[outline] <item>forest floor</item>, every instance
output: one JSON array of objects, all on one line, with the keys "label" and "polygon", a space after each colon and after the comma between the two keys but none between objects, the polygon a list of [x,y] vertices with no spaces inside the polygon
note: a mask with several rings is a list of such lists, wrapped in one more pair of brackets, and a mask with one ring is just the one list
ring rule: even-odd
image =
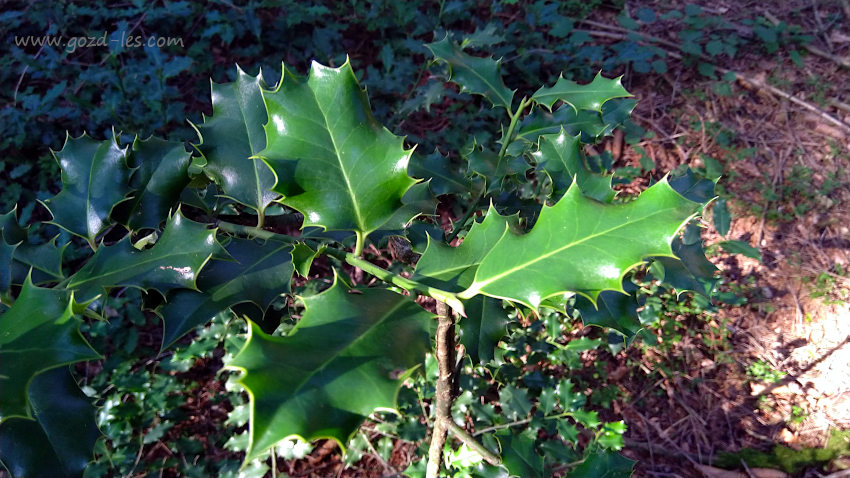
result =
[{"label": "forest floor", "polygon": [[[760,249],[763,261],[719,253],[711,259],[721,270],[725,283],[737,287],[748,299],[738,307],[722,308],[709,323],[670,347],[678,369],[668,376],[648,372],[656,358],[625,351],[614,358],[623,365],[636,360],[647,373],[641,378],[624,379],[619,385],[627,392],[621,406],[629,428],[625,455],[640,459],[637,476],[699,476],[693,466],[708,463],[720,452],[749,448],[768,449],[777,443],[798,450],[826,446],[833,431],[850,428],[850,280],[847,273],[850,262],[850,126],[848,59],[850,55],[850,23],[838,24],[825,32],[819,18],[827,8],[840,9],[839,2],[811,2],[805,32],[815,32],[810,46],[826,54],[809,54],[802,59],[803,67],[794,67],[788,58],[744,55],[717,66],[739,73],[731,90],[720,94],[692,68],[670,70],[660,82],[626,84],[640,100],[633,119],[655,133],[655,138],[640,144],[663,171],[681,164],[705,168],[705,158],[717,160],[725,172],[720,181],[734,218],[727,237],[744,241]],[[781,8],[750,6],[773,21],[800,25],[800,17],[785,16],[807,6],[781,1]],[[736,2],[713,2],[702,7],[735,24],[746,7]],[[674,35],[658,25],[645,33],[675,42]],[[732,475],[704,469],[707,476],[760,476],[751,470]],[[708,246],[722,239],[709,227],[703,237]],[[624,148],[625,161],[637,164],[640,155]],[[633,405],[637,396],[657,397],[639,408]],[[617,32],[606,19],[597,19],[602,31]],[[804,106],[784,96],[784,92],[808,104]],[[713,345],[707,346],[706,335],[716,335]],[[658,387],[664,394],[647,394]]]}]

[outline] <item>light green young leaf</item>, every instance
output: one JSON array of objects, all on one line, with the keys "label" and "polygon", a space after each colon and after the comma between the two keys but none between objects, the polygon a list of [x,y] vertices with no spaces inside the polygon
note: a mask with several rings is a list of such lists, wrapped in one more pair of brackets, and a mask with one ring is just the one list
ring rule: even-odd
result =
[{"label": "light green young leaf", "polygon": [[261,92],[266,85],[261,72],[256,76],[252,76],[237,68],[237,79],[234,83],[211,84],[213,117],[204,117],[204,123],[196,127],[201,142],[196,146],[208,163],[203,170],[218,184],[224,195],[255,210],[261,218],[265,209],[277,196],[271,189],[275,182],[275,176],[262,161],[252,157],[266,147],[266,136],[262,126],[267,122],[267,115]]},{"label": "light green young leaf", "polygon": [[360,87],[348,62],[338,68],[330,68],[314,62],[308,79],[303,79],[285,69],[280,85],[273,91],[262,91],[269,117],[266,127],[267,147],[258,154],[274,170],[277,181],[273,189],[286,197],[282,202],[304,214],[304,226],[318,226],[330,230],[352,230],[364,235],[383,227],[403,205],[402,196],[416,181],[408,176],[406,171],[412,150],[404,150],[402,139],[392,134],[377,122],[372,115],[367,97]]},{"label": "light green young leaf", "polygon": [[562,75],[552,87],[542,87],[533,94],[532,99],[551,110],[557,101],[562,101],[570,105],[577,112],[581,110],[593,110],[601,113],[603,104],[610,99],[633,96],[622,86],[621,77],[613,79],[605,79],[599,72],[591,83],[583,85],[564,79]]},{"label": "light green young leaf", "polygon": [[460,292],[471,285],[477,268],[481,261],[506,233],[511,223],[516,223],[516,216],[507,217],[499,215],[491,205],[483,221],[473,225],[461,244],[455,248],[429,238],[426,249],[416,266],[412,279],[425,284],[451,292]]},{"label": "light green young leaf", "polygon": [[514,91],[507,88],[504,83],[500,73],[501,60],[495,60],[468,55],[452,41],[447,36],[443,40],[425,45],[437,59],[446,62],[449,67],[450,80],[458,84],[463,91],[481,95],[488,99],[495,106],[501,106],[510,112]]},{"label": "light green young leaf", "polygon": [[394,408],[401,383],[415,367],[421,364],[430,345],[428,330],[431,316],[408,297],[383,289],[367,289],[351,294],[338,280],[331,288],[317,295],[304,298],[306,313],[287,337],[273,337],[265,334],[253,323],[247,344],[229,365],[245,371],[242,381],[251,398],[251,445],[247,453],[247,461],[258,456],[283,438],[295,435],[307,440],[330,437],[343,446],[368,415],[378,408]]},{"label": "light green young leaf", "polygon": [[628,270],[642,263],[646,256],[672,256],[671,243],[677,232],[702,205],[686,199],[672,189],[665,178],[648,189],[635,200],[624,204],[604,204],[585,197],[575,182],[560,201],[552,207],[544,206],[533,229],[525,235],[506,234],[484,258],[476,271],[474,283],[458,297],[469,298],[480,293],[493,297],[511,300],[535,308],[546,298],[571,291],[582,294],[594,301],[602,290],[622,291],[622,278]]}]

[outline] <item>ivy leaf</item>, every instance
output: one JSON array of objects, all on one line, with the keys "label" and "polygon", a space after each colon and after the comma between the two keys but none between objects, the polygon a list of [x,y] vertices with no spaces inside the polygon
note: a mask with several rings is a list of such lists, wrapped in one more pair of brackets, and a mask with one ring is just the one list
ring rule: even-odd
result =
[{"label": "ivy leaf", "polygon": [[32,418],[27,392],[30,382],[38,373],[67,364],[99,358],[98,354],[93,350],[79,332],[80,321],[74,316],[72,294],[69,290],[58,290],[35,287],[27,277],[19,296],[10,309],[0,316],[0,388],[3,392],[3,399],[0,403],[0,422],[12,417]]},{"label": "ivy leaf", "polygon": [[306,313],[287,337],[266,336],[254,323],[247,343],[230,365],[246,372],[241,380],[251,398],[251,443],[246,459],[253,459],[285,437],[296,435],[304,439],[331,438],[343,446],[367,416],[378,408],[393,408],[402,382],[422,361],[430,345],[428,330],[431,316],[408,297],[383,289],[366,289],[351,294],[336,279],[331,288],[317,295],[304,298]]},{"label": "ivy leaf", "polygon": [[261,90],[266,85],[261,72],[256,76],[249,75],[237,67],[237,77],[235,82],[222,84],[211,83],[213,117],[204,117],[204,124],[195,126],[201,142],[196,146],[208,163],[203,170],[218,184],[224,195],[257,211],[259,217],[263,216],[265,208],[278,196],[270,190],[276,181],[274,175],[264,163],[253,156],[266,147],[266,137],[263,126],[268,120]]},{"label": "ivy leaf", "polygon": [[191,182],[188,173],[191,157],[181,142],[168,141],[152,137],[146,140],[134,139],[130,157],[135,169],[130,179],[130,185],[135,191],[134,197],[128,202],[129,212],[127,224],[133,229],[149,228],[154,229],[158,228],[162,222],[168,218],[170,210],[175,208],[183,189]]},{"label": "ivy leaf", "polygon": [[507,333],[508,320],[500,300],[481,295],[473,298],[465,303],[465,311],[467,315],[460,322],[460,340],[473,362],[478,363],[487,363],[493,360],[495,347],[498,343]]},{"label": "ivy leaf", "polygon": [[497,435],[501,448],[502,465],[507,469],[511,476],[515,476],[523,478],[542,478],[544,475],[544,460],[542,456],[538,454],[534,447],[536,437],[532,435],[531,429],[527,429],[522,432],[516,433],[509,430],[505,432],[498,433]]},{"label": "ivy leaf", "polygon": [[93,257],[76,273],[71,277],[67,288],[76,290],[77,297],[83,300],[90,300],[102,293],[104,289],[120,286],[130,286],[142,289],[155,289],[164,294],[167,290],[179,287],[197,290],[196,279],[198,273],[212,255],[220,252],[222,248],[215,238],[215,231],[207,229],[205,225],[188,220],[178,210],[169,220],[157,243],[149,249],[140,251],[134,248],[128,235],[116,244],[99,248]]},{"label": "ivy leaf", "polygon": [[601,113],[603,104],[612,98],[628,97],[633,96],[621,85],[622,76],[614,79],[605,79],[599,72],[591,83],[583,85],[565,79],[561,75],[552,87],[541,87],[532,96],[533,100],[551,110],[554,104],[559,100],[571,106],[577,113],[581,110],[592,110]]},{"label": "ivy leaf", "polygon": [[579,293],[594,301],[602,290],[622,291],[622,279],[627,271],[640,264],[646,256],[672,256],[671,241],[678,231],[702,205],[682,197],[670,187],[665,178],[645,191],[636,199],[626,204],[604,204],[585,197],[575,182],[555,206],[544,206],[534,227],[525,235],[506,234],[484,258],[476,271],[474,283],[458,297],[469,298],[479,293],[518,302],[535,309],[545,298],[570,291]]},{"label": "ivy leaf", "polygon": [[553,191],[552,197],[557,198],[562,197],[572,183],[574,178],[584,194],[601,202],[611,202],[616,194],[611,187],[612,175],[605,175],[592,172],[583,164],[580,138],[567,135],[562,128],[558,134],[540,136],[537,151],[532,154],[538,164],[538,168],[545,172],[551,179]]},{"label": "ivy leaf", "polygon": [[212,260],[198,274],[197,285],[201,292],[183,289],[175,291],[169,295],[168,301],[158,312],[163,319],[164,328],[162,350],[168,348],[184,335],[198,326],[207,323],[213,316],[237,304],[250,303],[256,307],[247,308],[248,316],[256,322],[260,322],[264,312],[275,298],[289,291],[293,268],[291,252],[293,248],[290,244],[271,240],[261,243],[257,241],[234,238],[225,248],[234,261]]},{"label": "ivy leaf", "polygon": [[432,154],[426,155],[422,155],[414,154],[408,169],[409,174],[415,178],[430,179],[430,188],[433,194],[437,196],[447,194],[468,192],[471,186],[470,182],[459,169],[454,166],[449,158],[444,156],[435,150]]},{"label": "ivy leaf", "polygon": [[33,378],[29,386],[28,394],[33,411],[34,419],[12,418],[0,424],[0,458],[13,477],[48,476],[80,477],[93,457],[94,444],[101,434],[95,422],[95,410],[90,401],[80,390],[67,368],[60,367],[40,373]]},{"label": "ivy leaf", "polygon": [[439,241],[434,241],[429,237],[428,244],[425,251],[417,263],[412,279],[437,288],[452,292],[460,292],[471,285],[477,268],[481,261],[488,253],[502,238],[511,224],[516,224],[516,216],[507,217],[499,215],[491,205],[483,221],[473,225],[461,244],[456,247],[450,247]]},{"label": "ivy leaf", "polygon": [[468,55],[446,36],[443,40],[425,45],[432,53],[436,59],[447,63],[449,67],[449,80],[459,85],[462,92],[467,92],[484,96],[495,106],[501,106],[510,112],[514,91],[506,87],[502,79],[500,71],[501,60],[493,60],[489,58],[482,58]]},{"label": "ivy leaf", "polygon": [[580,311],[582,322],[585,326],[594,325],[615,330],[625,337],[625,344],[629,344],[643,327],[639,319],[637,310],[640,305],[634,293],[639,288],[630,281],[624,281],[625,294],[617,291],[604,291],[600,293],[595,305],[589,300],[582,296],[576,297],[575,307]]},{"label": "ivy leaf", "polygon": [[308,79],[304,80],[285,69],[277,90],[262,92],[270,119],[266,126],[267,148],[258,153],[274,171],[277,179],[274,189],[286,197],[282,202],[304,214],[304,227],[319,226],[329,230],[352,230],[364,236],[382,227],[403,206],[402,196],[415,182],[406,172],[412,150],[405,150],[401,138],[394,135],[379,124],[372,115],[367,97],[360,87],[348,62],[336,69],[327,67],[314,62]]},{"label": "ivy leaf", "polygon": [[109,217],[114,206],[125,199],[129,189],[127,185],[131,172],[126,163],[126,148],[121,149],[114,138],[98,142],[85,134],[77,138],[67,138],[63,149],[53,154],[61,167],[62,192],[44,202],[53,216],[52,223],[76,235],[83,237],[94,247],[96,236],[110,224]]},{"label": "ivy leaf", "polygon": [[633,468],[636,462],[627,458],[616,452],[608,452],[596,451],[588,455],[582,463],[567,475],[568,478],[627,478],[632,476]]}]

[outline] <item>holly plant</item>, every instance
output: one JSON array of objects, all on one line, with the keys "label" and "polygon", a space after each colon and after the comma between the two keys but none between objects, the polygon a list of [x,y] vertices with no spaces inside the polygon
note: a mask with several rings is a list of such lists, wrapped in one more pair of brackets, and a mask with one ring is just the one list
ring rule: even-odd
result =
[{"label": "holly plant", "polygon": [[[162,318],[164,352],[217,314],[228,310],[249,321],[248,341],[228,366],[241,373],[239,381],[250,397],[248,463],[287,438],[335,440],[343,448],[375,410],[395,409],[398,392],[422,372],[427,355],[438,364],[434,398],[424,405],[431,428],[428,451],[408,473],[437,477],[447,460],[444,449],[473,454],[493,473],[479,476],[547,476],[535,438],[501,429],[477,434],[473,422],[452,414],[452,403],[460,393],[459,361],[487,365],[509,329],[545,310],[562,314],[578,312],[586,323],[610,328],[628,343],[641,328],[635,289],[630,280],[636,270],[676,289],[710,293],[715,271],[703,254],[696,222],[715,185],[689,171],[660,179],[635,198],[612,190],[612,173],[584,151],[626,121],[635,104],[619,80],[598,76],[588,85],[563,79],[521,97],[504,83],[498,61],[471,55],[448,38],[427,45],[450,82],[504,114],[502,127],[469,141],[467,149],[446,154],[416,150],[377,122],[349,62],[335,68],[314,63],[305,77],[285,66],[277,86],[239,70],[235,82],[212,85],[213,116],[203,118],[192,146],[160,139],[69,138],[55,156],[61,168],[62,192],[43,202],[53,218],[44,225],[21,226],[15,209],[0,217],[0,458],[13,477],[82,475],[99,434],[92,402],[79,390],[72,365],[102,358],[79,331],[82,322],[107,320],[110,298],[129,287],[144,290],[144,308]],[[593,448],[579,461],[560,468],[577,476],[629,476],[632,464]],[[57,227],[84,247],[69,255],[67,239],[39,239]],[[541,394],[541,406],[550,410],[570,392]],[[511,393],[504,392],[502,410],[508,409]]]}]

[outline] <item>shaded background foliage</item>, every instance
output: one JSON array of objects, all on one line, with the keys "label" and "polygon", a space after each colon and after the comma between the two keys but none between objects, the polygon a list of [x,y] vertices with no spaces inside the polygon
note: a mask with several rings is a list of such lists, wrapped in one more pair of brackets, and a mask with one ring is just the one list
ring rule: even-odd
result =
[{"label": "shaded background foliage", "polygon": [[[48,148],[61,149],[67,131],[74,137],[86,132],[98,139],[111,137],[113,126],[127,145],[135,133],[193,142],[197,137],[185,118],[198,125],[211,111],[208,81],[225,82],[235,80],[234,61],[254,75],[260,65],[269,84],[276,83],[281,61],[303,72],[312,58],[329,65],[342,65],[347,54],[369,95],[377,118],[397,134],[405,134],[423,156],[440,143],[458,150],[471,144],[470,131],[481,131],[497,117],[489,104],[458,93],[435,76],[444,66],[426,67],[431,56],[423,44],[441,39],[448,31],[475,53],[503,59],[503,71],[524,95],[539,83],[552,84],[559,74],[586,83],[601,69],[607,77],[627,73],[626,82],[647,73],[651,81],[661,81],[671,63],[669,52],[630,33],[652,24],[670,25],[685,67],[674,73],[695,76],[693,90],[681,93],[704,103],[709,96],[732,94],[731,81],[712,81],[721,76],[700,55],[728,63],[736,58],[754,63],[768,55],[786,68],[803,66],[802,48],[813,40],[798,28],[736,11],[725,15],[694,5],[630,6],[621,1],[369,1],[116,1],[104,6],[93,1],[5,2],[0,17],[0,213],[18,204],[23,222],[48,218],[35,202],[58,193],[59,170]],[[226,390],[225,377],[216,374],[223,358],[240,344],[223,344],[226,330],[240,332],[239,324],[221,316],[190,345],[184,342],[173,355],[139,362],[138,355],[154,357],[161,332],[158,320],[119,305],[142,297],[116,297],[110,324],[93,323],[86,334],[107,360],[75,370],[90,394],[104,404],[102,427],[111,440],[98,449],[100,460],[91,468],[91,476],[108,476],[112,469],[128,475],[161,469],[182,476],[237,476],[244,397],[237,391]],[[507,386],[498,392],[479,375],[463,386],[479,396],[501,394],[513,404],[506,413],[519,418],[567,373],[578,383],[577,389],[596,389],[590,396],[576,395],[576,400],[602,411],[606,425],[585,417],[615,449],[622,432],[615,429],[622,415],[611,410],[626,393],[606,377],[623,373],[605,347],[616,355],[619,345],[598,334],[586,337],[573,325],[545,316],[504,341],[502,375]],[[648,304],[643,315],[654,334],[673,339],[658,344],[647,334],[642,349],[657,369],[632,385],[678,382],[676,371],[704,357],[722,374],[736,366],[728,355],[733,333],[726,322],[707,315],[712,306],[697,296],[671,308],[656,300]],[[813,170],[803,167],[782,178],[753,172],[751,212],[785,227],[820,204],[828,196],[836,200],[847,177],[835,171],[815,192],[808,186]],[[357,437],[345,464],[381,469],[377,456],[402,469],[412,450],[385,440],[390,433],[415,442],[425,433],[421,423],[387,418]],[[685,127],[700,131],[715,145],[714,156],[699,157],[705,173],[734,175],[738,166],[756,158],[758,150],[721,122],[694,118]],[[118,38],[122,34],[181,38],[184,45],[160,48],[91,47],[69,52],[59,47],[17,46],[14,37],[53,35]],[[769,312],[776,288],[750,278],[738,285],[723,285],[724,300],[761,317]],[[808,278],[817,294],[842,304],[839,285],[847,272],[836,264]],[[620,183],[652,174],[655,157],[643,150],[639,162],[616,164]],[[599,12],[626,33],[613,37],[593,37],[579,20]],[[484,427],[495,410],[475,401],[472,394],[459,397],[460,408],[468,407]],[[746,370],[753,383],[774,380],[776,365],[759,360]],[[653,387],[652,392],[637,394],[636,406],[658,403],[667,388]],[[541,433],[573,434],[574,429],[552,422],[534,424]],[[402,397],[403,412],[417,414],[420,396]],[[312,448],[296,443],[281,456],[303,458]],[[827,29],[843,18],[837,9],[822,8]],[[570,335],[571,349],[558,349],[545,339]],[[570,451],[549,449],[551,455],[566,462],[577,457]],[[626,136],[634,143],[645,131],[628,123]],[[526,367],[517,365],[528,349],[539,363]],[[815,80],[813,102],[829,92]],[[450,459],[465,470],[461,450]],[[673,354],[677,343],[689,349],[683,357]],[[792,412],[791,420],[805,420],[805,411]],[[212,430],[208,423],[220,423],[230,414],[224,426]],[[289,465],[289,472],[304,471],[303,465]],[[726,224],[721,233],[741,234]],[[191,463],[191,456],[206,455],[201,463]],[[766,454],[759,463],[777,466]],[[447,129],[446,115],[459,118]],[[328,455],[320,445],[313,456]],[[724,20],[735,15],[738,27]],[[726,461],[736,467],[737,454]],[[642,422],[632,414],[630,424]]]}]

